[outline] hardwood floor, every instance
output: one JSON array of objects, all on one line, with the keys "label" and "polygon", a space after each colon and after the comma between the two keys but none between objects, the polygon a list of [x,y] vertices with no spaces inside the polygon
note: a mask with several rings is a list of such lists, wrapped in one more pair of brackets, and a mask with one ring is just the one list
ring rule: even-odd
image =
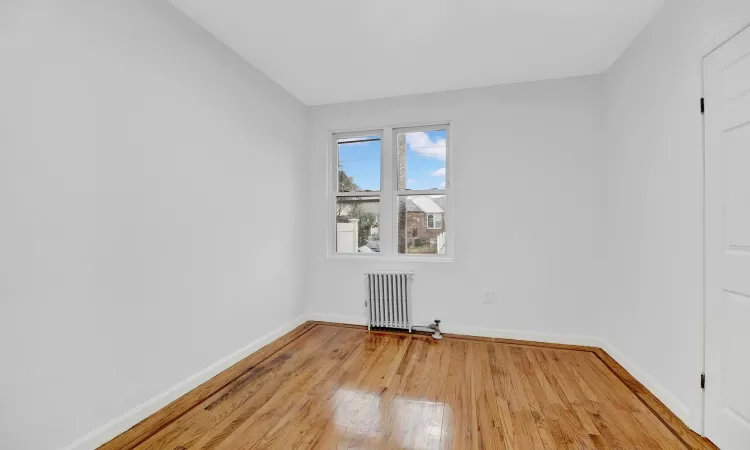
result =
[{"label": "hardwood floor", "polygon": [[439,342],[428,337],[401,333],[367,332],[364,328],[309,322],[270,346],[259,351],[111,441],[99,449],[430,449],[677,449],[712,448],[711,444],[692,433],[624,370],[599,349],[500,340],[449,336]]}]

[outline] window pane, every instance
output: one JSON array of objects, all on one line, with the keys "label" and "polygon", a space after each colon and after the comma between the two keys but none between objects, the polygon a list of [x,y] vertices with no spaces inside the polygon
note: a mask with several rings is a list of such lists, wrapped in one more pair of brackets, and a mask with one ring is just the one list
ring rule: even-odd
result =
[{"label": "window pane", "polygon": [[377,136],[353,137],[341,138],[337,139],[338,152],[338,192],[380,191],[381,185],[381,138]]},{"label": "window pane", "polygon": [[446,130],[438,130],[424,132],[420,131],[412,132],[402,132],[397,134],[398,163],[397,184],[399,190],[411,190],[444,189],[446,177]]},{"label": "window pane", "polygon": [[398,253],[417,254],[445,254],[446,236],[444,218],[446,199],[445,195],[419,195],[415,196],[399,196],[398,207]]},{"label": "window pane", "polygon": [[380,212],[380,203],[378,197],[338,197],[336,204],[336,253],[367,253],[380,251],[378,220]]}]

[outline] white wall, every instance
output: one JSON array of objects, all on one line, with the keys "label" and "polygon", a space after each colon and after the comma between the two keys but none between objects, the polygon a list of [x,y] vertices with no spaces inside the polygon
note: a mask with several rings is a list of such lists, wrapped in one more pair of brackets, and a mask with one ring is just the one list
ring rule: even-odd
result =
[{"label": "white wall", "polygon": [[598,334],[619,352],[613,356],[629,361],[649,387],[694,429],[701,430],[702,392],[699,386],[699,376],[702,370],[703,276],[702,230],[703,212],[702,120],[699,111],[701,92],[701,57],[750,22],[750,3],[746,0],[671,0],[606,75],[608,138],[606,147],[605,193],[608,203],[604,228],[610,234],[604,238],[611,276],[606,294],[606,315]]},{"label": "white wall", "polygon": [[[363,321],[364,271],[407,269],[415,271],[414,319],[419,323],[441,317],[447,330],[475,333],[482,332],[554,340],[591,336],[593,311],[601,291],[595,287],[599,268],[594,253],[596,228],[599,224],[599,154],[601,147],[603,86],[601,77],[579,78],[359,102],[311,108],[308,164],[308,216],[312,225],[307,237],[311,251],[306,296],[313,317],[347,321]],[[378,262],[347,259],[326,259],[326,238],[332,218],[327,217],[326,162],[330,132],[395,125],[439,123],[452,120],[453,222],[455,253],[454,262]],[[482,305],[487,290],[496,292],[496,305]]]},{"label": "white wall", "polygon": [[[405,269],[415,271],[415,318],[419,323],[440,317],[448,330],[544,340],[592,343],[591,337],[602,337],[608,349],[692,427],[700,431],[701,392],[697,382],[702,366],[702,169],[701,118],[696,105],[701,93],[700,58],[750,21],[750,3],[744,0],[668,0],[666,7],[606,75],[306,108],[164,1],[11,1],[0,4],[0,349],[1,356],[0,448],[52,448],[62,446],[160,393],[253,340],[294,319],[307,307],[314,318],[362,322],[363,271]],[[326,259],[326,153],[330,131],[437,122],[452,120],[454,261],[449,263]],[[482,305],[485,291],[496,292],[496,305]]]},{"label": "white wall", "polygon": [[0,4],[0,283],[0,387],[0,449],[49,449],[66,445],[302,313],[300,302],[301,252],[301,152],[307,115],[301,104],[164,1],[34,1],[16,0]]}]

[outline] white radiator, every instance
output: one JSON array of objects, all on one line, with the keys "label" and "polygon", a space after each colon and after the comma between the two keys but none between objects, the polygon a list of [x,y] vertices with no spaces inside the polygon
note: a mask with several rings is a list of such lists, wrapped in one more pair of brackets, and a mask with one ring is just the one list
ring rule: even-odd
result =
[{"label": "white radiator", "polygon": [[366,274],[366,291],[367,298],[365,302],[368,315],[368,329],[375,327],[407,329],[412,332],[411,311],[411,280],[412,274],[407,272],[373,272]]}]

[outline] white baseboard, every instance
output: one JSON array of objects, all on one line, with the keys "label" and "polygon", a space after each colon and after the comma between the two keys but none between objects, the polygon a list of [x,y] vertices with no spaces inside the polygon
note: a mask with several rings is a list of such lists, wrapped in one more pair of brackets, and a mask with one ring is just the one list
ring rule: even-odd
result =
[{"label": "white baseboard", "polygon": [[590,346],[599,347],[600,341],[596,338],[577,335],[555,334],[536,332],[477,327],[460,325],[449,325],[445,326],[441,324],[441,329],[444,333],[472,336],[531,341],[549,343],[584,346]]},{"label": "white baseboard", "polygon": [[296,328],[307,320],[306,316],[301,316],[296,319],[285,324],[280,327],[253,341],[244,347],[217,361],[204,369],[120,416],[62,448],[62,450],[86,450],[93,449],[109,441],[120,434],[161,409],[167,405],[261,348]]},{"label": "white baseboard", "polygon": [[[287,323],[261,337],[188,378],[66,446],[60,450],[83,450],[94,449],[117,436],[198,386],[256,351],[287,333],[308,320],[359,325],[366,325],[366,318],[359,316],[350,316],[331,314],[310,313]],[[599,338],[574,335],[554,334],[458,325],[444,325],[440,328],[447,333],[463,335],[521,340],[598,347],[603,349],[658,398],[684,422],[690,426],[690,410],[670,392],[633,363],[614,347]]]},{"label": "white baseboard", "polygon": [[[574,345],[594,346],[599,347],[601,343],[598,339],[584,336],[554,334],[497,329],[462,325],[442,324],[441,329],[444,333],[472,336],[510,339]],[[366,325],[367,321],[365,317],[361,316],[350,316],[330,314],[311,313],[307,315],[308,320],[359,325]]]},{"label": "white baseboard", "polygon": [[702,430],[697,430],[691,422],[691,418],[690,409],[683,403],[670,391],[654,379],[630,360],[621,352],[607,342],[600,339],[600,344],[598,346],[604,350],[654,395],[681,420],[692,429],[700,434]]},{"label": "white baseboard", "polygon": [[319,321],[333,323],[339,323],[357,325],[367,325],[367,320],[365,317],[355,316],[350,316],[331,314],[310,313],[306,316],[306,320],[315,321]]},{"label": "white baseboard", "polygon": [[[441,330],[446,333],[470,336],[510,339],[583,346],[597,347],[603,349],[670,409],[675,415],[692,428],[690,420],[690,410],[671,392],[656,381],[627,358],[621,352],[605,341],[596,337],[575,335],[559,334],[499,329],[461,325],[441,324]],[[309,320],[360,325],[366,325],[366,318],[358,316],[349,316],[313,313],[308,315]]]}]

